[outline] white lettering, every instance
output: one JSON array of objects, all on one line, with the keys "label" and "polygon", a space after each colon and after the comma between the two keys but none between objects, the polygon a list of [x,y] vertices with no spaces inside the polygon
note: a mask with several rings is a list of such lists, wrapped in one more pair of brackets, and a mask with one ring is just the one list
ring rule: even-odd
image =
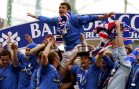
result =
[{"label": "white lettering", "polygon": [[[109,19],[108,17],[108,22],[114,22],[114,20],[110,17]],[[115,14],[113,17],[115,18]]]},{"label": "white lettering", "polygon": [[90,32],[86,32],[85,35],[86,38],[91,38],[91,33]]},{"label": "white lettering", "polygon": [[42,35],[43,37],[45,32],[46,33],[47,31],[48,34],[52,34],[52,33],[48,25],[46,24],[44,24]]},{"label": "white lettering", "polygon": [[85,32],[85,38],[88,39],[92,39],[96,37],[99,37],[97,33],[95,36],[94,32]]},{"label": "white lettering", "polygon": [[135,27],[135,21],[138,16],[139,18],[139,15],[134,15],[136,16],[132,17],[131,22],[131,27],[136,28],[134,29],[139,29]]},{"label": "white lettering", "polygon": [[88,27],[86,29],[83,25],[84,31],[87,31],[91,29],[93,25],[93,24],[94,23],[90,22]]},{"label": "white lettering", "polygon": [[40,30],[39,29],[39,25],[36,23],[32,23],[34,24],[30,24],[32,36],[32,38],[36,38],[40,36],[41,34]]},{"label": "white lettering", "polygon": [[53,31],[55,35],[56,33],[56,28],[57,27],[53,26],[53,30],[55,31]]},{"label": "white lettering", "polygon": [[126,17],[129,18],[129,15],[121,15],[119,18],[120,21],[122,21],[122,19]]},{"label": "white lettering", "polygon": [[95,28],[98,26],[101,21],[95,21]]}]

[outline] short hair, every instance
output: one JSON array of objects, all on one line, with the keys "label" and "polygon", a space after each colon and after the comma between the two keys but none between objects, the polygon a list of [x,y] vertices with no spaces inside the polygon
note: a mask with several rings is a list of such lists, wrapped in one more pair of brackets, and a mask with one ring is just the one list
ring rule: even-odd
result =
[{"label": "short hair", "polygon": [[49,34],[44,38],[47,39],[53,37],[55,37],[51,34]]},{"label": "short hair", "polygon": [[8,55],[11,59],[11,55],[9,51],[5,49],[1,51],[0,56],[0,60],[1,58],[1,56],[7,56]]},{"label": "short hair", "polygon": [[71,5],[69,3],[65,2],[64,2],[59,5],[64,5],[68,8],[67,9],[71,11]]},{"label": "short hair", "polygon": [[126,47],[125,45],[125,49],[129,50],[128,51],[128,55],[129,54],[133,51],[132,48]]},{"label": "short hair", "polygon": [[79,52],[78,55],[79,57],[88,56],[88,58],[90,54],[88,53],[90,52]]},{"label": "short hair", "polygon": [[56,51],[49,53],[48,56],[48,60],[49,64],[53,64],[54,61],[56,56]]}]

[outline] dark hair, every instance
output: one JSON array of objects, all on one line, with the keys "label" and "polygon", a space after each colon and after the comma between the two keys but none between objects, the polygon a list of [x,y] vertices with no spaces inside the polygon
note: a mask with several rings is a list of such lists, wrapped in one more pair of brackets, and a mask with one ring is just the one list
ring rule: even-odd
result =
[{"label": "dark hair", "polygon": [[130,54],[133,50],[131,48],[127,47],[124,48],[128,50],[128,53],[126,54]]},{"label": "dark hair", "polygon": [[89,58],[89,52],[79,52],[78,55],[79,57],[88,56]]},{"label": "dark hair", "polygon": [[65,2],[64,2],[59,5],[64,5],[68,8],[67,9],[71,11],[71,5],[69,3]]},{"label": "dark hair", "polygon": [[3,50],[2,50],[0,54],[0,59],[1,57],[2,56],[7,56],[8,55],[11,59],[11,55],[9,51],[5,49]]},{"label": "dark hair", "polygon": [[2,44],[2,42],[0,42],[1,46]]},{"label": "dark hair", "polygon": [[42,52],[44,51],[40,51],[37,53],[37,57],[41,59],[42,57]]},{"label": "dark hair", "polygon": [[54,60],[56,56],[56,52],[51,52],[53,53],[49,53],[48,58],[49,64],[53,64]]}]

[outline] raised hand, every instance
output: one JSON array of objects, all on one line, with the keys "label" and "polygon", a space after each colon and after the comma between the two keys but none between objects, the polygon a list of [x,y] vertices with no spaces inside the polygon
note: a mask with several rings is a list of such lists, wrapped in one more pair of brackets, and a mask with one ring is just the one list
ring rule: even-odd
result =
[{"label": "raised hand", "polygon": [[11,43],[11,34],[8,34],[7,41],[7,43]]},{"label": "raised hand", "polygon": [[15,42],[11,44],[11,49],[13,50],[17,50],[18,48],[17,43]]},{"label": "raised hand", "polygon": [[25,33],[25,38],[29,43],[33,43],[33,41],[30,35],[26,34]]},{"label": "raised hand", "polygon": [[27,13],[27,16],[29,16],[33,18],[37,18],[35,19],[39,18],[37,16],[30,13]]},{"label": "raised hand", "polygon": [[113,12],[108,13],[104,14],[104,17],[107,18],[111,17],[112,16],[116,14]]}]

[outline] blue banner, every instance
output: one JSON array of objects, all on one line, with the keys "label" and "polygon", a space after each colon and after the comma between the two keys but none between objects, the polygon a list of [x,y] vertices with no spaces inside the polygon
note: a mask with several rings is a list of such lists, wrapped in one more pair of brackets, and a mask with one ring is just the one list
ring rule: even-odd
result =
[{"label": "blue banner", "polygon": [[[7,40],[7,34],[9,33],[11,34],[12,42],[17,42],[19,47],[19,48],[24,47],[28,44],[28,43],[25,38],[25,34],[29,34],[32,38],[34,42],[38,44],[39,43],[41,43],[44,38],[47,34],[52,34],[56,35],[56,30],[55,26],[52,26],[46,23],[40,22],[41,21],[37,21],[33,22],[20,25],[7,28],[0,30],[0,42],[2,42],[4,46],[7,44],[6,38]],[[103,21],[110,22],[111,22],[115,20],[119,20],[126,23],[128,25],[132,27],[132,28],[139,29],[139,14],[116,14],[116,15],[108,19],[104,19]],[[83,26],[84,27],[85,35],[86,39],[92,39],[98,37],[98,35],[93,33],[92,31],[94,27],[96,27],[101,21],[95,21],[94,23],[90,23]],[[132,38],[135,39],[139,38],[138,34],[132,34]]]}]

